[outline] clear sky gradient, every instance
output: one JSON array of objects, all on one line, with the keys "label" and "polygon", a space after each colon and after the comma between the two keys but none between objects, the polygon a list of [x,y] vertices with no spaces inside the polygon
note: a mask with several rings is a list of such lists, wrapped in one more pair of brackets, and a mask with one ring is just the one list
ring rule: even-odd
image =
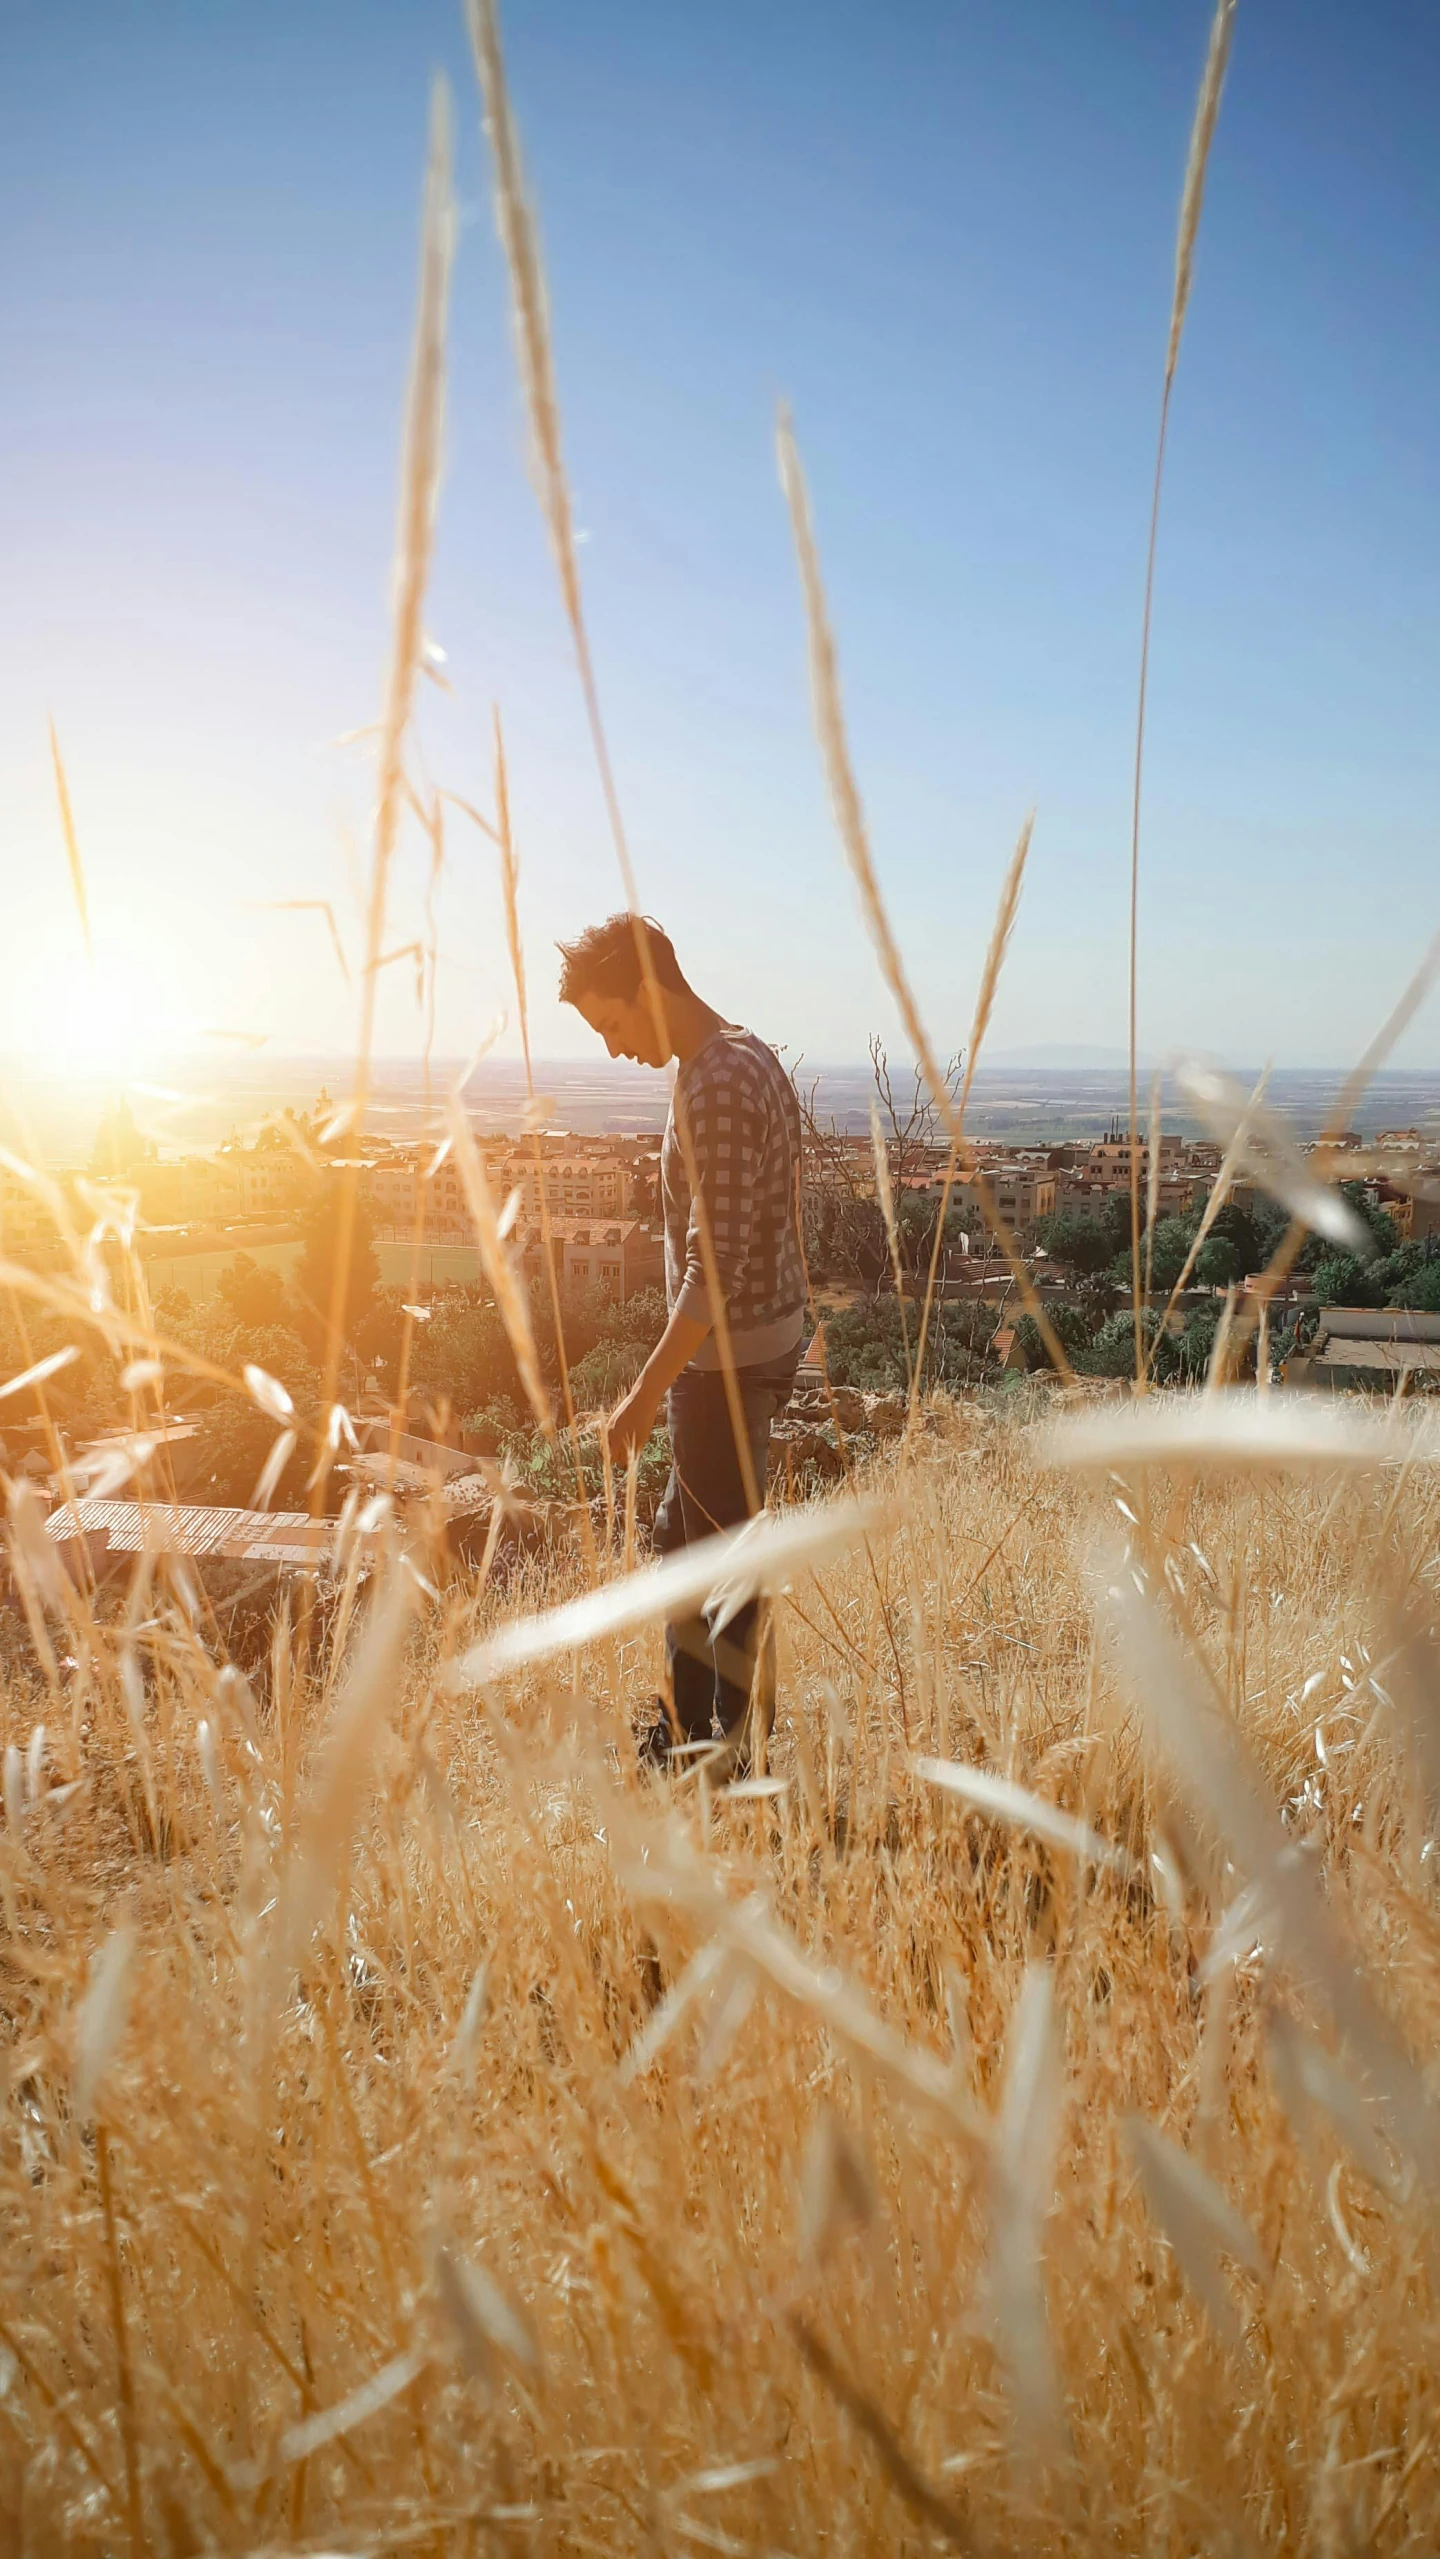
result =
[{"label": "clear sky gradient", "polygon": [[[801,617],[772,448],[776,399],[790,398],[809,472],[876,858],[937,1041],[963,1040],[999,881],[1025,809],[1039,812],[1026,898],[992,1034],[994,1046],[1124,1040],[1129,775],[1145,529],[1179,187],[1208,26],[1208,0],[737,1],[721,11],[657,0],[510,0],[504,32],[549,267],[559,378],[601,688],[642,890],[712,1002],[816,1060],[858,1057],[872,1027],[899,1043],[831,828],[809,725]],[[485,802],[491,700],[508,722],[538,1054],[579,1054],[588,1035],[553,1004],[553,939],[620,902],[555,584],[529,487],[473,75],[455,0],[10,0],[0,20],[0,804],[8,957],[0,1045],[165,1027],[249,1029],[285,1051],[346,1047],[355,1013],[318,917],[267,913],[265,899],[331,898],[354,956],[370,771],[337,737],[376,717],[388,641],[388,576],[430,73],[453,81],[463,222],[454,291],[448,461],[429,627],[447,652],[453,697],[425,688],[423,757],[442,785]],[[1174,409],[1156,599],[1143,892],[1142,1042],[1327,1064],[1362,1047],[1440,919],[1436,264],[1440,19],[1427,1],[1241,0]],[[491,851],[456,817],[441,896],[440,1048],[461,1052],[509,997]],[[65,745],[103,967],[86,985],[48,778],[46,712]],[[418,930],[426,854],[417,839],[400,865],[391,941]],[[379,1044],[419,1046],[410,973],[393,973]],[[1440,1003],[1399,1054],[1440,1064]]]}]

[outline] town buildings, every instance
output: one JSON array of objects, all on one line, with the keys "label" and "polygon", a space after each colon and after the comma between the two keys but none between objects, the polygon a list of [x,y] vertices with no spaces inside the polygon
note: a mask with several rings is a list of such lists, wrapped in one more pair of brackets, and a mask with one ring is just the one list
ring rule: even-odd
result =
[{"label": "town buildings", "polygon": [[[521,1146],[510,1140],[481,1139],[476,1143],[497,1205],[514,1201],[514,1215],[523,1224],[577,1219],[622,1219],[653,1209],[656,1193],[654,1161],[641,1154],[632,1141],[609,1141],[600,1150],[581,1140],[547,1138]],[[361,1190],[379,1235],[407,1241],[415,1232],[418,1209],[421,1241],[467,1240],[471,1221],[454,1156],[443,1149],[394,1147],[381,1154],[368,1152],[361,1168]]]}]

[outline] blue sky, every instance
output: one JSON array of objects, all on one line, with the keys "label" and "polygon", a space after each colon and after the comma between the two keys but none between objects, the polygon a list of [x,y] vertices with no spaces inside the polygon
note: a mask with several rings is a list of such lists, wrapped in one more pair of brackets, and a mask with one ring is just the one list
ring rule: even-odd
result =
[{"label": "blue sky", "polygon": [[[1026,894],[993,1044],[1123,1040],[1129,772],[1144,537],[1179,188],[1209,19],[1205,0],[894,0],[739,0],[728,9],[511,0],[504,31],[550,273],[558,368],[597,663],[641,888],[713,1002],[815,1059],[852,1057],[893,1024],[832,833],[810,733],[799,604],[772,454],[775,401],[790,398],[809,473],[875,854],[936,1040],[964,1039],[999,879],[1025,809],[1039,812]],[[317,919],[265,912],[266,898],[330,897],[354,951],[368,769],[334,739],[375,717],[387,645],[388,572],[429,78],[443,67],[455,88],[460,205],[448,457],[430,621],[455,692],[426,692],[422,749],[443,785],[484,799],[492,698],[508,726],[538,1052],[577,1054],[587,1035],[553,1004],[552,940],[619,901],[555,585],[529,488],[474,83],[457,6],[321,0],[10,0],[0,35],[0,544],[0,767],[15,1036],[35,1040],[88,1001],[50,796],[44,718],[53,709],[67,751],[116,1038],[155,1022],[266,1032],[276,1049],[344,1047],[354,1014]],[[1242,0],[1173,415],[1156,603],[1143,902],[1142,1041],[1305,1063],[1344,1059],[1361,1047],[1439,921],[1435,257],[1440,173],[1432,139],[1440,22],[1417,0],[1362,14],[1327,0]],[[508,997],[490,854],[457,820],[442,898],[441,1048],[462,1051]],[[397,971],[381,1012],[383,1047],[419,1045],[411,992]],[[424,864],[418,843],[400,865],[392,940],[415,931]],[[1440,1063],[1440,1003],[1400,1055]]]}]

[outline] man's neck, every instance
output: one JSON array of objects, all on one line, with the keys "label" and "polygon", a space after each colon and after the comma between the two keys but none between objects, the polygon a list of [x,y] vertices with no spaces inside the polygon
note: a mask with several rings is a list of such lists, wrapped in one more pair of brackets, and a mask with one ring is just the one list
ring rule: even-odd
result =
[{"label": "man's neck", "polygon": [[673,1054],[680,1065],[686,1064],[719,1032],[729,1027],[725,1018],[695,995],[671,995],[666,999],[667,1026],[674,1045]]}]

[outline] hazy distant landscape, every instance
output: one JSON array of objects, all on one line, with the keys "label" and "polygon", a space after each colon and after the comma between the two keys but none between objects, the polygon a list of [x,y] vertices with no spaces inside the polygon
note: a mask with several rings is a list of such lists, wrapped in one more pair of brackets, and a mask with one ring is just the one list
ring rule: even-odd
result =
[{"label": "hazy distant landscape", "polygon": [[[233,1127],[244,1132],[289,1106],[310,1108],[322,1086],[340,1103],[351,1091],[352,1061],[342,1057],[199,1059],[162,1085],[63,1074],[33,1061],[0,1063],[0,1124],[11,1147],[33,1146],[51,1164],[87,1158],[100,1118],[124,1090],[139,1123],[166,1153],[213,1146]],[[1030,1144],[1094,1136],[1115,1116],[1128,1118],[1127,1072],[1107,1060],[1093,1065],[996,1064],[976,1070],[966,1121],[974,1136]],[[577,1133],[655,1133],[664,1126],[669,1094],[664,1076],[599,1057],[594,1061],[536,1061],[536,1091],[549,1102],[548,1126]],[[417,1060],[377,1060],[367,1123],[377,1132],[410,1137],[437,1119],[463,1060],[436,1060],[427,1076]],[[1440,1069],[1388,1072],[1375,1078],[1357,1114],[1361,1128],[1440,1125]],[[496,1132],[519,1132],[527,1096],[520,1060],[486,1058],[468,1079],[467,1092],[477,1125]],[[1303,1138],[1324,1128],[1345,1079],[1335,1070],[1279,1069],[1270,1078],[1270,1097]],[[859,1130],[868,1125],[869,1067],[801,1063],[801,1081],[817,1083],[820,1110],[843,1128]],[[1200,1125],[1171,1076],[1162,1076],[1163,1124],[1174,1134],[1199,1135]],[[1149,1119],[1151,1069],[1143,1071],[1142,1117]]]}]

